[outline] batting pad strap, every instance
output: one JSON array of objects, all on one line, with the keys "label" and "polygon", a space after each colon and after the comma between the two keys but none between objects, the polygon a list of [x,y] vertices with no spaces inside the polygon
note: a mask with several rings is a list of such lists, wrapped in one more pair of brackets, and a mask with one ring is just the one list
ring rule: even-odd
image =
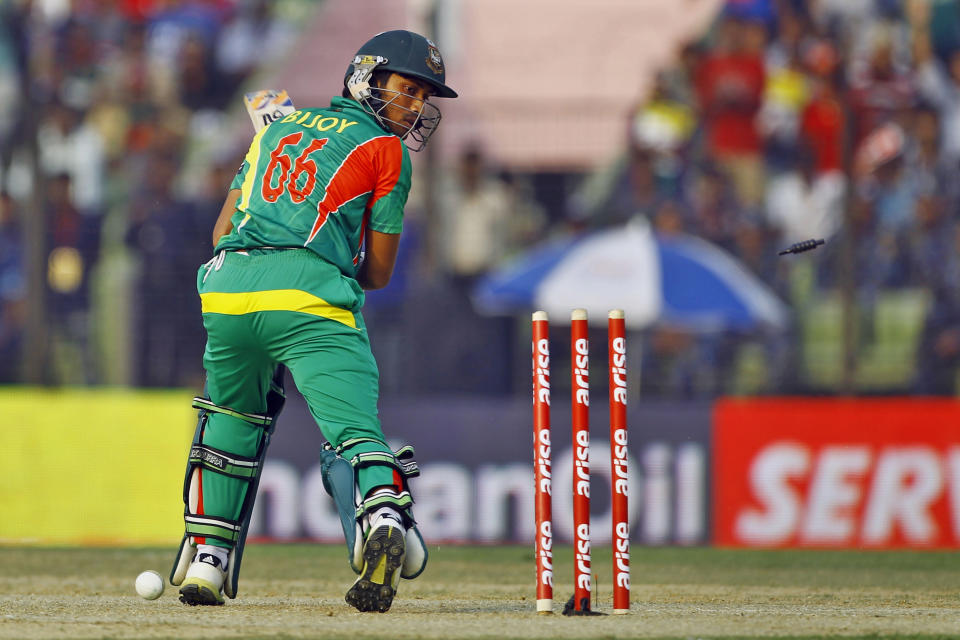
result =
[{"label": "batting pad strap", "polygon": [[383,488],[373,492],[364,499],[357,508],[356,515],[357,519],[362,518],[366,514],[384,506],[390,506],[398,511],[402,512],[411,508],[413,504],[413,499],[409,492],[405,490],[398,493],[390,488]]},{"label": "batting pad strap", "polygon": [[344,451],[360,444],[367,443],[373,443],[382,446],[386,446],[386,443],[379,439],[367,437],[359,437],[355,438],[351,438],[344,441],[339,445],[335,447],[329,443],[325,443],[323,446],[324,449],[333,449],[338,455],[342,455]]},{"label": "batting pad strap", "polygon": [[406,445],[394,453],[384,452],[365,452],[354,455],[350,460],[351,465],[356,469],[378,465],[394,468],[403,478],[410,478],[419,476],[419,467],[413,458],[414,450],[412,446]]},{"label": "batting pad strap", "polygon": [[379,465],[392,467],[399,472],[399,466],[394,455],[386,452],[365,452],[357,454],[350,459],[351,465],[356,469],[372,466]]},{"label": "batting pad strap", "polygon": [[214,538],[234,545],[238,539],[242,523],[213,516],[189,514],[184,515],[186,533],[188,536]]},{"label": "batting pad strap", "polygon": [[258,475],[260,464],[259,459],[235,455],[201,444],[194,444],[191,448],[188,460],[190,464],[198,465],[213,472],[239,479],[251,481]]},{"label": "batting pad strap", "polygon": [[272,428],[273,418],[267,415],[242,412],[226,407],[217,405],[207,398],[199,397],[193,397],[192,407],[201,410],[213,413],[219,413],[233,417],[244,421],[248,423],[265,429],[269,431]]}]

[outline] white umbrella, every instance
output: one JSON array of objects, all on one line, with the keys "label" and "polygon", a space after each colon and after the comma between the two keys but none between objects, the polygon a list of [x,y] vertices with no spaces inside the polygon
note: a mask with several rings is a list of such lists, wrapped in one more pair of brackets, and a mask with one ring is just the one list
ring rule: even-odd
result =
[{"label": "white umbrella", "polygon": [[666,236],[655,235],[643,219],[637,219],[624,226],[577,237],[549,241],[510,264],[489,274],[478,283],[473,298],[475,309],[484,314],[512,313],[526,309],[542,309],[558,321],[568,318],[572,308],[585,308],[594,323],[605,323],[608,310],[618,308],[625,310],[627,327],[644,328],[661,323],[703,332],[764,327],[782,330],[787,326],[789,315],[785,306],[769,288],[727,252],[704,240],[685,234]]}]

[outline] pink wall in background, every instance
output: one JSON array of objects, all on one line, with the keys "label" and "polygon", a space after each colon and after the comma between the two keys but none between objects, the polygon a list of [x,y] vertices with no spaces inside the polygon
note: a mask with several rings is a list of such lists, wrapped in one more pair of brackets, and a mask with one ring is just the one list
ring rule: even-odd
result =
[{"label": "pink wall in background", "polygon": [[[441,102],[443,125],[434,142],[444,155],[455,153],[467,140],[480,140],[498,162],[515,169],[586,169],[611,158],[623,148],[628,110],[645,95],[654,73],[674,58],[682,42],[703,32],[721,5],[720,0],[594,0],[590,2],[547,0],[460,0],[442,3],[440,23],[435,38],[447,63],[447,82],[461,94],[461,99]],[[409,0],[327,0],[292,50],[289,65],[263,81],[289,90],[297,105],[324,105],[339,90],[349,57],[370,35],[391,28],[425,29],[421,17],[426,3]]]}]

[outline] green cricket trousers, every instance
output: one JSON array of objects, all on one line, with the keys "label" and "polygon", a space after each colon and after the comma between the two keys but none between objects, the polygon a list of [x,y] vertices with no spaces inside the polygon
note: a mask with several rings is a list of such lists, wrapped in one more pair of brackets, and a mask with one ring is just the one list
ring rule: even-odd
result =
[{"label": "green cricket trousers", "polygon": [[[206,390],[213,404],[248,413],[266,413],[266,399],[276,365],[285,364],[325,439],[335,447],[352,438],[371,438],[344,451],[344,457],[375,451],[390,453],[378,417],[379,374],[360,312],[365,295],[356,280],[343,276],[338,268],[306,249],[255,249],[223,252],[199,270],[197,285],[202,303],[203,322],[208,336],[203,361],[206,372]],[[242,420],[223,413],[209,413],[201,443],[228,453],[249,457],[256,456],[263,430]],[[238,520],[248,483],[216,473],[201,471],[199,513]],[[362,497],[372,488],[396,483],[392,467],[370,466],[359,469],[357,480]],[[206,543],[230,546],[209,538]]]}]

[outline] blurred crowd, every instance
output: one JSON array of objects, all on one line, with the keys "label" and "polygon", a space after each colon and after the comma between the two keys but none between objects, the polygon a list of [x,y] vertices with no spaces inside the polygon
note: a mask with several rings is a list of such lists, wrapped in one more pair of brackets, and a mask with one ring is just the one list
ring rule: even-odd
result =
[{"label": "blurred crowd", "polygon": [[[46,327],[40,346],[28,355],[47,384],[130,383],[146,386],[195,385],[203,340],[197,296],[191,287],[197,267],[209,258],[211,225],[245,149],[216,144],[196,170],[189,161],[199,142],[215,140],[242,84],[251,73],[285,53],[294,33],[273,2],[265,0],[97,0],[49,1],[13,0],[0,3],[0,242],[0,382],[20,381],[25,374],[26,266],[30,250],[44,256]],[[111,353],[112,333],[129,330],[129,353]],[[23,234],[26,210],[35,216],[38,202],[42,234]]]},{"label": "blurred crowd", "polygon": [[[690,232],[730,251],[793,306],[796,316],[794,335],[764,341],[766,372],[758,390],[768,392],[815,391],[817,380],[803,380],[806,301],[818,304],[844,286],[845,273],[851,275],[858,317],[855,349],[866,351],[874,337],[878,304],[893,300],[908,300],[900,316],[915,318],[916,334],[901,336],[909,348],[891,353],[913,360],[902,364],[909,376],[886,391],[955,394],[960,353],[960,192],[956,176],[960,161],[960,4],[954,0],[728,0],[708,34],[682,46],[673,63],[656,76],[652,91],[637,105],[627,126],[628,151],[618,163],[595,174],[576,195],[570,214],[585,225],[602,227],[642,215],[662,234]],[[729,336],[701,338],[665,328],[649,336],[644,364],[651,392],[684,395],[729,393],[736,377],[729,375],[744,341]],[[826,238],[826,248],[801,260],[778,259],[777,250],[809,238]]]},{"label": "blurred crowd", "polygon": [[[524,357],[519,323],[475,318],[469,310],[469,291],[484,274],[550,234],[610,227],[642,215],[659,234],[692,233],[728,250],[789,303],[797,317],[790,335],[697,335],[662,326],[643,337],[643,394],[668,397],[706,397],[743,390],[764,393],[824,391],[803,375],[807,341],[818,325],[804,310],[851,286],[858,309],[857,349],[868,349],[877,326],[875,310],[906,299],[916,332],[905,335],[908,372],[890,391],[954,395],[960,361],[960,181],[954,179],[960,164],[960,0],[728,0],[707,32],[684,44],[632,111],[624,131],[626,154],[587,175],[577,175],[562,208],[538,198],[536,176],[503,172],[478,144],[462,149],[454,169],[437,179],[435,238],[418,228],[414,215],[401,247],[399,281],[414,267],[409,255],[430,246],[443,279],[437,289],[412,291],[405,317],[389,293],[370,297],[370,322],[383,369],[396,368],[397,377],[384,376],[386,390],[414,391],[413,382],[458,390],[513,391],[529,386],[515,365]],[[22,381],[29,243],[23,241],[24,212],[34,206],[31,164],[35,150],[41,178],[48,333],[43,343],[44,382],[198,387],[203,337],[192,275],[209,256],[210,225],[245,149],[216,144],[227,115],[249,75],[286,52],[296,31],[287,3],[258,0],[9,0],[0,9],[0,383]],[[404,375],[420,331],[441,353],[417,375]],[[828,241],[813,257],[778,260],[777,249],[814,236]],[[419,309],[428,309],[471,331],[439,336]],[[117,331],[129,331],[130,354],[115,353],[97,341]],[[753,385],[736,387],[750,354],[758,355]],[[208,143],[203,162],[191,160],[198,140]]]}]

